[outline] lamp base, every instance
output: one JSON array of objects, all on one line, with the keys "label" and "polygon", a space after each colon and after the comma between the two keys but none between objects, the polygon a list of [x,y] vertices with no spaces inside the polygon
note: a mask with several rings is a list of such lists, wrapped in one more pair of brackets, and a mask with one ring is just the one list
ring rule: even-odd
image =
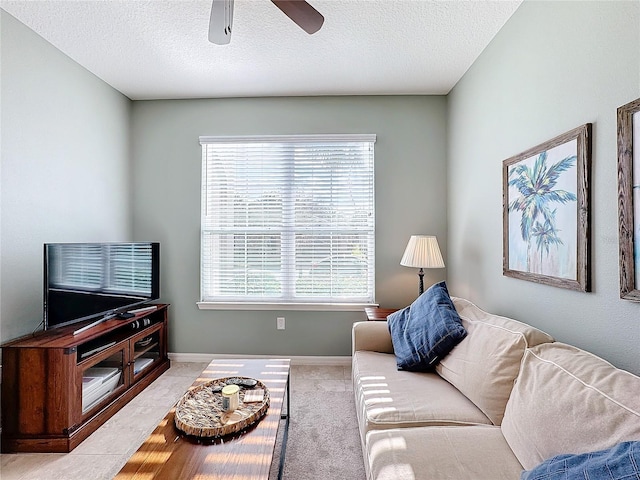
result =
[{"label": "lamp base", "polygon": [[422,295],[424,292],[424,283],[423,279],[424,275],[424,271],[421,267],[418,274],[419,278],[419,295]]}]

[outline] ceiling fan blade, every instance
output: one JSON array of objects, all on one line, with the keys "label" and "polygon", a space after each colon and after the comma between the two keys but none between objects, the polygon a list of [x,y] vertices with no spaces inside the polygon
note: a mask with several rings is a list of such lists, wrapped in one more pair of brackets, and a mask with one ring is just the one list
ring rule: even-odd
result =
[{"label": "ceiling fan blade", "polygon": [[210,17],[209,32],[208,37],[210,42],[220,45],[230,44],[233,16],[234,0],[212,0],[212,5]]},{"label": "ceiling fan blade", "polygon": [[279,9],[308,34],[312,34],[318,31],[324,23],[324,17],[316,9],[307,2],[303,0],[271,0]]}]

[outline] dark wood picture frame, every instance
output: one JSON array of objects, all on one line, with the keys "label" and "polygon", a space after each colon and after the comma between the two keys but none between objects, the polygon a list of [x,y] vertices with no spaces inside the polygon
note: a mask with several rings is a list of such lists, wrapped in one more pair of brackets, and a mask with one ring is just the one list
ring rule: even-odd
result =
[{"label": "dark wood picture frame", "polygon": [[[639,240],[634,233],[640,230],[640,215],[635,215],[633,211],[639,209],[640,205],[634,206],[634,143],[633,135],[634,119],[640,123],[640,98],[617,108],[618,188],[619,234],[620,288],[620,298],[636,301],[640,301],[640,282],[635,278],[639,273],[636,257],[640,257],[640,253],[635,245]],[[640,146],[635,155],[637,163],[640,156]],[[640,182],[640,179],[636,179],[636,183]]]},{"label": "dark wood picture frame", "polygon": [[[515,156],[503,161],[503,275],[547,285],[587,292],[591,290],[590,259],[590,204],[591,124],[587,123]],[[575,201],[575,232],[556,227],[554,219],[558,208]],[[526,255],[526,268],[515,268],[510,261],[510,235],[523,237],[518,241],[527,246]],[[564,263],[563,268],[575,264],[574,278],[544,272],[543,265]],[[570,149],[575,139],[576,144],[575,153],[550,166],[546,165],[547,153],[553,149],[559,152]],[[560,245],[564,245],[563,238],[576,245],[575,257],[571,248],[571,262],[558,255],[548,260],[549,255]],[[574,175],[575,171],[575,191],[551,190],[563,175]],[[535,247],[540,251],[537,270],[531,267],[530,255],[535,236]],[[510,212],[522,212],[519,225],[509,225]],[[521,195],[516,198],[510,198],[510,186],[518,190]],[[525,184],[529,180],[539,187],[528,189]],[[549,190],[538,193],[543,187]],[[547,261],[543,263],[545,253]],[[575,159],[575,170],[572,166]],[[522,260],[521,252],[518,258]]]}]

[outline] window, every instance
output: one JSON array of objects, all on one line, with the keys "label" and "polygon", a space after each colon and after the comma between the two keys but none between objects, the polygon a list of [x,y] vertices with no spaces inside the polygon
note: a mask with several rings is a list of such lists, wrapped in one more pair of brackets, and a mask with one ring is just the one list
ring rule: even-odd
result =
[{"label": "window", "polygon": [[374,298],[374,149],[375,135],[313,135],[307,136],[227,137],[201,137],[202,153],[201,284],[201,307],[208,303],[339,304],[372,303]]}]

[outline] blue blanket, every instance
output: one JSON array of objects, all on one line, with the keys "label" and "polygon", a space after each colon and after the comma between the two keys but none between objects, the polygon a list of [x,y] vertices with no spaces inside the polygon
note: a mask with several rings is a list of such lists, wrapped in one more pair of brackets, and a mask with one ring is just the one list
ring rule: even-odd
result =
[{"label": "blue blanket", "polygon": [[640,480],[640,440],[620,443],[609,449],[589,453],[572,455],[568,454],[555,456],[543,462],[532,470],[522,472],[520,480]]}]

